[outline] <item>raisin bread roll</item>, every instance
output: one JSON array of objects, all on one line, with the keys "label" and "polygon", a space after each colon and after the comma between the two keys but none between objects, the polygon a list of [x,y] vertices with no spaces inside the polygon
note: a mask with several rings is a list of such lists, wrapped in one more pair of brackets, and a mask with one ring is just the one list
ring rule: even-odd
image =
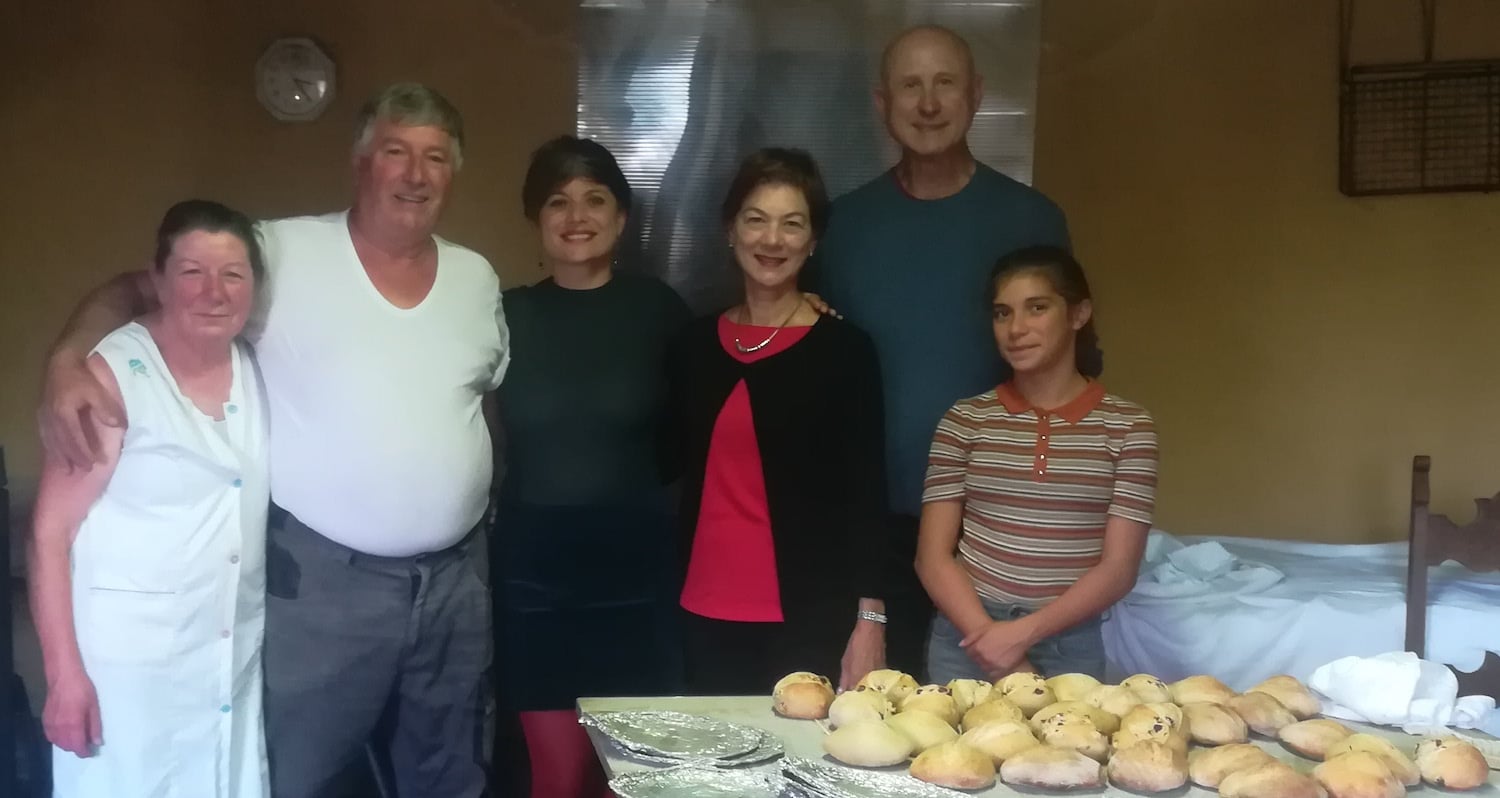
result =
[{"label": "raisin bread roll", "polygon": [[1168,686],[1161,680],[1151,674],[1136,674],[1122,681],[1120,686],[1125,688],[1136,694],[1143,703],[1157,703],[1172,702],[1172,697]]},{"label": "raisin bread roll", "polygon": [[993,689],[993,685],[989,681],[969,679],[953,679],[946,686],[957,704],[961,716],[974,707],[988,700]]},{"label": "raisin bread roll", "polygon": [[808,672],[797,672],[784,677],[773,688],[773,711],[784,717],[799,719],[826,719],[835,694],[831,684],[827,678]]},{"label": "raisin bread roll", "polygon": [[1453,790],[1470,790],[1487,784],[1489,766],[1482,753],[1472,744],[1454,737],[1426,739],[1416,748],[1416,762],[1423,780],[1433,786]]},{"label": "raisin bread roll", "polygon": [[865,687],[885,694],[893,704],[898,705],[907,697],[917,690],[918,684],[914,678],[909,675],[899,671],[887,669],[878,669],[868,673],[858,682],[857,687]]},{"label": "raisin bread roll", "polygon": [[1144,703],[1134,691],[1119,685],[1100,685],[1084,697],[1083,702],[1101,709],[1114,715],[1122,717],[1132,709]]},{"label": "raisin bread roll", "polygon": [[955,729],[958,727],[961,715],[956,701],[947,687],[936,685],[923,685],[899,704],[900,712],[921,711],[928,712],[941,718]]},{"label": "raisin bread roll", "polygon": [[1018,672],[1008,675],[997,684],[996,688],[1002,696],[1021,709],[1029,717],[1039,710],[1055,702],[1055,697],[1043,678],[1035,673]]}]

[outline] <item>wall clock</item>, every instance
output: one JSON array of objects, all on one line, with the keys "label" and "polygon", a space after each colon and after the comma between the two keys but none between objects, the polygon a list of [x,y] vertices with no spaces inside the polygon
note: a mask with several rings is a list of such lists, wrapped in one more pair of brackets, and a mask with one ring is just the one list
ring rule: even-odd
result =
[{"label": "wall clock", "polygon": [[277,38],[256,61],[255,74],[257,96],[262,105],[278,120],[292,122],[309,122],[319,117],[333,101],[336,85],[335,64],[312,39],[302,37]]}]

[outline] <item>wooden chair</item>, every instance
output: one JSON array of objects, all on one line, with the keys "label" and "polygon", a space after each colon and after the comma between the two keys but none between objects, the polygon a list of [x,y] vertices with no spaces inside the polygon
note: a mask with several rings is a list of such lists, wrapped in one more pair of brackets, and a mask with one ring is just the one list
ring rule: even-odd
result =
[{"label": "wooden chair", "polygon": [[[1493,497],[1476,499],[1477,512],[1474,520],[1462,527],[1443,515],[1430,513],[1430,456],[1416,456],[1413,461],[1407,588],[1406,649],[1424,658],[1428,601],[1428,573],[1430,567],[1452,560],[1475,572],[1500,571],[1500,492]],[[1449,665],[1457,676],[1460,695],[1486,695],[1500,699],[1500,655],[1487,651],[1484,661],[1474,672],[1463,672]]]}]

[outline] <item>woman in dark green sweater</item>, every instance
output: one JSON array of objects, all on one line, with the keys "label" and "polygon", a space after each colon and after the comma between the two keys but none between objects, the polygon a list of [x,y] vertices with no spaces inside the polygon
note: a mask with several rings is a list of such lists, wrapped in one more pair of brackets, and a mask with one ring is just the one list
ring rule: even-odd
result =
[{"label": "woman in dark green sweater", "polygon": [[506,463],[492,553],[500,700],[520,713],[532,764],[532,795],[565,798],[604,795],[603,776],[573,708],[579,696],[664,694],[678,691],[678,646],[673,619],[672,513],[658,465],[665,383],[664,360],[667,344],[689,318],[687,306],[670,287],[651,277],[614,268],[615,254],[630,206],[630,188],[612,154],[595,142],[563,135],[535,152],[522,190],[525,213],[536,226],[549,277],[503,296],[514,360],[499,393]]}]

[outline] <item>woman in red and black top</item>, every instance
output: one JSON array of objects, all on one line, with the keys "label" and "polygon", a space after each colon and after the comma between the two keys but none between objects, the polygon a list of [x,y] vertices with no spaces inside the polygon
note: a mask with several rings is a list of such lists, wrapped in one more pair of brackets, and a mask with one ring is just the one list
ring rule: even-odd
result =
[{"label": "woman in red and black top", "polygon": [[746,301],[720,314],[695,321],[675,342],[669,365],[684,473],[681,515],[685,577],[682,595],[688,688],[698,694],[760,694],[788,672],[811,669],[850,687],[869,670],[884,666],[884,612],[881,591],[887,551],[882,392],[876,355],[869,337],[848,323],[816,313],[797,288],[797,278],[827,224],[830,204],[814,160],[802,151],[765,148],[743,161],[722,208],[728,243],[743,274]]}]

